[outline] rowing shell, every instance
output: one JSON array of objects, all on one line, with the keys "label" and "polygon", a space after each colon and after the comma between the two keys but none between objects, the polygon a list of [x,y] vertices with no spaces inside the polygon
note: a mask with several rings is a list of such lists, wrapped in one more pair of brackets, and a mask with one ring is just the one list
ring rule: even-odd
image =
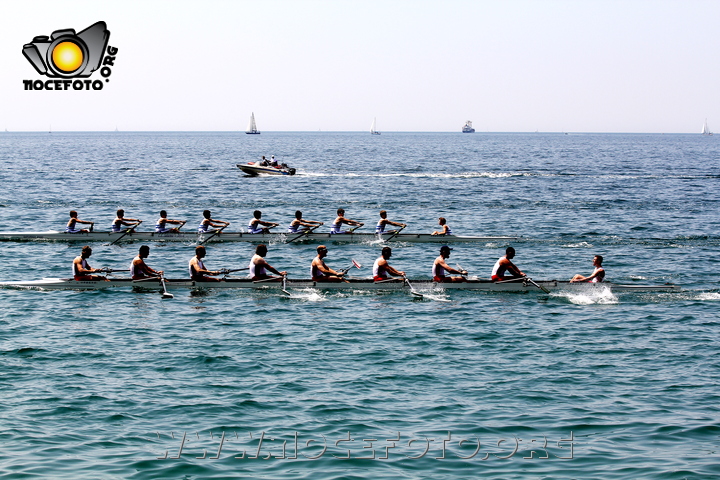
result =
[{"label": "rowing shell", "polygon": [[[112,242],[124,235],[122,241],[164,241],[173,242],[200,243],[211,236],[212,232],[205,234],[194,232],[162,233],[152,232],[120,232],[116,233],[110,232],[71,233],[55,231],[45,232],[0,232],[0,241],[43,241],[76,242],[88,243],[93,242]],[[303,235],[298,241],[313,242],[369,243],[380,240],[387,240],[391,242],[426,243],[469,243],[517,240],[518,237],[504,236],[470,236],[415,234],[400,234],[394,235],[390,233],[379,235],[372,233],[357,233],[341,234],[319,233],[314,232]],[[237,232],[222,232],[209,239],[208,243],[235,242],[284,243],[297,237],[300,233],[262,233],[256,234]]]},{"label": "rowing shell", "polygon": [[[54,290],[95,290],[126,287],[157,290],[163,289],[159,279],[134,280],[128,279],[114,279],[90,281],[78,281],[71,279],[45,278],[41,280],[0,282],[0,287]],[[476,280],[454,283],[438,283],[431,280],[410,280],[414,290],[467,290],[493,292],[541,292],[539,288],[526,280],[498,282],[487,280]],[[352,279],[345,282],[318,282],[300,279],[288,279],[284,288],[296,288],[300,289],[311,288],[325,290],[412,291],[409,283],[398,280],[376,282],[371,279]],[[606,282],[597,284],[591,283],[574,283],[552,280],[542,280],[534,282],[548,290],[557,291],[592,292],[607,288],[614,292],[677,292],[682,289],[674,284],[650,285],[617,284]],[[249,279],[228,279],[217,282],[198,282],[188,279],[166,279],[167,290],[184,289],[283,289],[283,284],[278,281],[253,281]]]}]

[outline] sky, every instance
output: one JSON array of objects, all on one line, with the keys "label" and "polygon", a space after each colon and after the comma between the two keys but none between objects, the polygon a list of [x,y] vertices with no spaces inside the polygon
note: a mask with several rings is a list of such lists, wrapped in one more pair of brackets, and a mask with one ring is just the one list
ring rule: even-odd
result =
[{"label": "sky", "polygon": [[[596,132],[699,133],[706,117],[710,128],[720,131],[720,27],[720,1],[680,0],[675,1],[443,0],[222,0],[24,1],[0,0],[0,131],[111,131],[244,131],[253,111],[260,131],[367,131],[375,117],[379,131],[457,132],[470,119],[478,132]],[[110,32],[109,45],[118,49],[108,82],[98,91],[24,91],[23,80],[45,80],[22,54],[23,45],[59,29],[82,30],[99,21],[105,21]],[[89,79],[103,80],[98,70]]]}]

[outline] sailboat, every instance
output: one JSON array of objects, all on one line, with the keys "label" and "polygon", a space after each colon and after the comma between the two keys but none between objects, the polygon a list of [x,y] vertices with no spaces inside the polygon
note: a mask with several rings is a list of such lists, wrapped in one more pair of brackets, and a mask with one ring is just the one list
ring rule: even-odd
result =
[{"label": "sailboat", "polygon": [[261,132],[257,130],[254,114],[252,111],[249,123],[247,129],[245,133],[248,134],[260,134]]},{"label": "sailboat", "polygon": [[702,130],[702,135],[708,135],[710,136],[714,134],[709,130],[707,122],[707,119],[705,119]]},{"label": "sailboat", "polygon": [[376,118],[374,118],[371,126],[370,133],[373,135],[378,135],[382,134],[380,132],[376,130]]}]

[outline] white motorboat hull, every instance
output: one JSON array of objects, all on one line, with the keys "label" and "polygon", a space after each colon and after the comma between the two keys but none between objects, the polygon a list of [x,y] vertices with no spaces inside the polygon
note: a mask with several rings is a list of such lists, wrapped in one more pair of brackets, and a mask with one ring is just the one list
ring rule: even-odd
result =
[{"label": "white motorboat hull", "polygon": [[237,167],[245,173],[252,176],[265,175],[295,175],[296,171],[294,168],[280,167],[262,166],[255,163],[250,163],[246,164],[237,164]]}]

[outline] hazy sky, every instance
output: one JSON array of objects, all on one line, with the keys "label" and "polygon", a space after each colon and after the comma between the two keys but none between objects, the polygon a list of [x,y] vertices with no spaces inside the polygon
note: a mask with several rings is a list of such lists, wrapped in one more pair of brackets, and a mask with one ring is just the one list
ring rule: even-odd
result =
[{"label": "hazy sky", "polygon": [[[550,131],[587,132],[699,132],[706,116],[711,129],[720,131],[720,1],[552,1],[392,0],[114,1],[35,0],[0,2],[0,130],[20,131],[69,130],[153,130],[234,131],[246,129],[250,113],[254,111],[260,131],[368,131],[374,116],[380,131],[458,131],[467,119],[481,132]],[[102,19],[111,31],[109,44],[119,49],[109,83],[100,91],[24,91],[22,81],[44,79],[22,55],[22,47],[35,37],[68,27],[79,31]],[[101,79],[97,71],[90,79]]]}]

